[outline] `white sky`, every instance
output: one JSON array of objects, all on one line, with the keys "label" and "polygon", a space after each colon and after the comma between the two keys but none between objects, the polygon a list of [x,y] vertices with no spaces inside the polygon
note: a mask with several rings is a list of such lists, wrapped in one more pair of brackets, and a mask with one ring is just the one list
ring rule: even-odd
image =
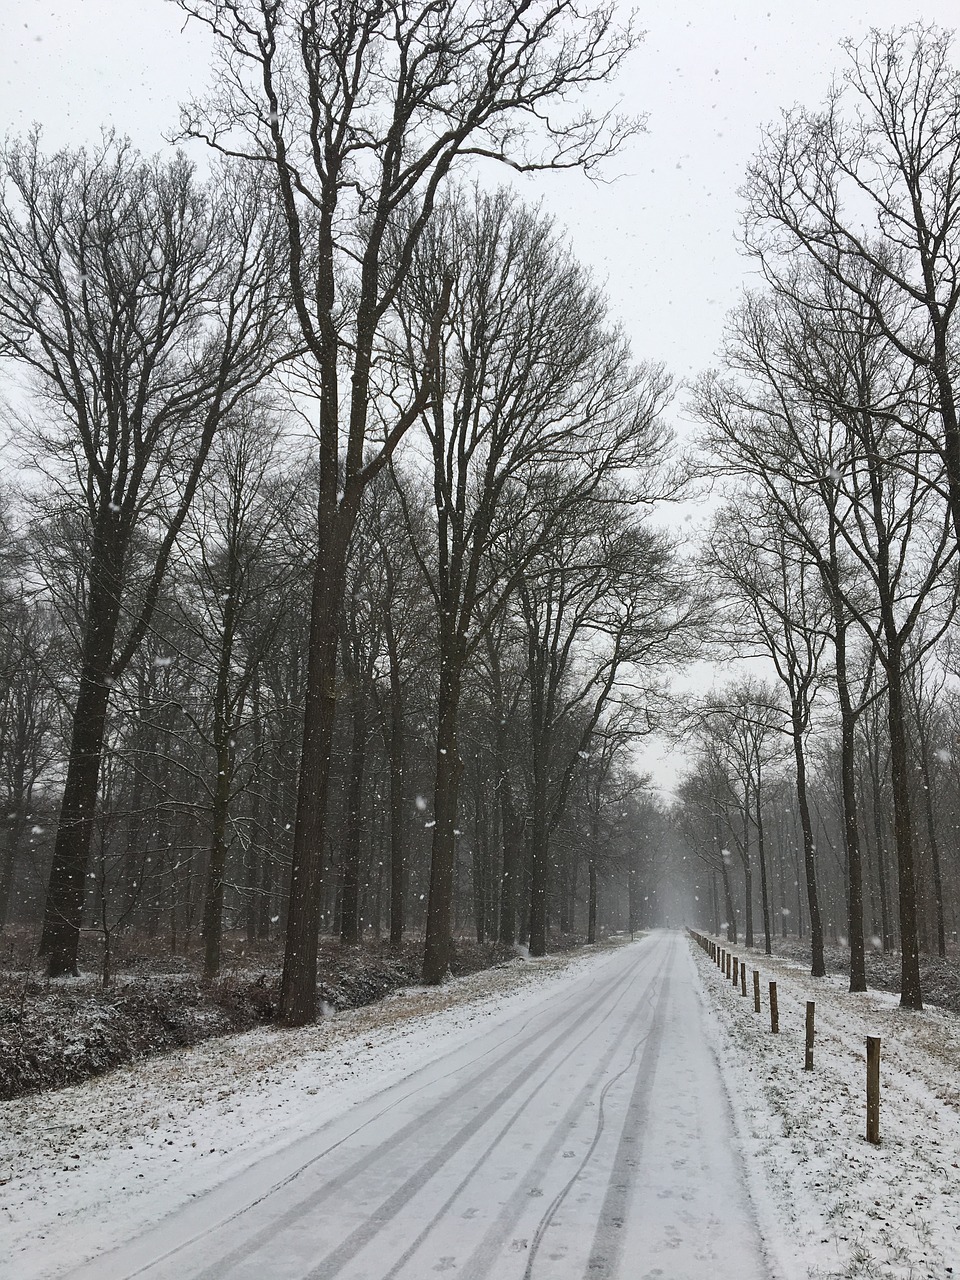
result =
[{"label": "white sky", "polygon": [[[745,281],[748,266],[737,250],[738,188],[763,126],[794,103],[817,104],[844,58],[837,45],[843,37],[862,38],[871,27],[887,28],[919,19],[952,28],[957,22],[957,0],[741,0],[720,4],[715,0],[661,0],[637,7],[648,36],[618,84],[626,111],[648,113],[648,129],[616,163],[617,181],[596,186],[575,173],[522,180],[522,186],[567,226],[576,251],[606,283],[613,311],[631,337],[636,356],[663,362],[680,381],[712,364],[725,316]],[[0,79],[0,118],[4,132],[18,133],[39,122],[51,147],[95,138],[101,125],[113,125],[145,150],[159,149],[178,123],[177,102],[202,91],[209,77],[209,47],[202,29],[193,24],[183,31],[183,14],[168,0],[16,0],[5,22]],[[656,767],[658,780],[669,787],[671,764]]]},{"label": "white sky", "polygon": [[[577,252],[606,280],[614,311],[630,333],[637,356],[664,361],[678,377],[688,377],[711,363],[725,312],[734,301],[747,269],[736,248],[737,190],[763,125],[794,102],[816,103],[842,58],[837,46],[843,36],[862,37],[871,26],[886,27],[918,19],[953,27],[958,13],[955,0],[765,0],[722,4],[705,0],[660,1],[637,8],[648,37],[619,82],[625,109],[649,114],[648,133],[633,143],[615,166],[622,176],[613,184],[593,185],[578,175],[558,174],[525,183],[569,229]],[[201,91],[208,79],[208,44],[195,23],[182,32],[183,15],[169,0],[17,0],[5,24],[0,79],[0,115],[3,131],[19,132],[39,121],[51,146],[95,137],[101,124],[113,124],[146,150],[156,149],[176,126],[178,100]]]}]

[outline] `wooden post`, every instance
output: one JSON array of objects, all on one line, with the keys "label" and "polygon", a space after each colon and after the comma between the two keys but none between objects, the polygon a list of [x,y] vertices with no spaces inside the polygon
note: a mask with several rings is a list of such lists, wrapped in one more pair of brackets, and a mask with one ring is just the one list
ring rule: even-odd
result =
[{"label": "wooden post", "polygon": [[760,978],[760,974],[758,970],[753,970],[754,1006],[755,1012],[760,1013],[761,1009]]},{"label": "wooden post", "polygon": [[866,1136],[868,1142],[878,1145],[880,1141],[880,1053],[881,1042],[879,1037],[867,1037],[866,1042],[867,1069],[866,1082],[867,1109]]},{"label": "wooden post", "polygon": [[739,978],[739,958],[735,956],[733,959],[733,985],[737,986]]},{"label": "wooden post", "polygon": [[777,986],[775,981],[770,981],[769,986],[770,1015],[771,1031],[774,1035],[779,1033],[779,1022],[777,996]]},{"label": "wooden post", "polygon": [[741,995],[745,998],[747,994],[746,977],[746,966],[744,962],[741,962],[740,970],[741,986]]},{"label": "wooden post", "polygon": [[731,978],[732,962],[732,954],[728,951],[726,955],[726,976],[728,980]]},{"label": "wooden post", "polygon": [[806,1004],[806,1021],[805,1056],[804,1069],[812,1072],[814,1063],[815,1010],[815,1002],[809,1000]]}]

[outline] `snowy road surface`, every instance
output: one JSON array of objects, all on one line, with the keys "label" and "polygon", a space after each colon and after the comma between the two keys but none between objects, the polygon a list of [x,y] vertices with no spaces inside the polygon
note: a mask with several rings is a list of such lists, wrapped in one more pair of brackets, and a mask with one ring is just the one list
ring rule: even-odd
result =
[{"label": "snowy road surface", "polygon": [[729,1103],[703,1028],[706,1016],[690,950],[680,934],[657,934],[617,952],[550,991],[538,1005],[491,1021],[481,1033],[201,1197],[141,1237],[71,1274],[78,1280],[164,1280],[421,1280],[434,1273],[462,1280],[598,1280],[615,1277],[633,1280],[759,1280],[769,1276],[733,1136]]}]

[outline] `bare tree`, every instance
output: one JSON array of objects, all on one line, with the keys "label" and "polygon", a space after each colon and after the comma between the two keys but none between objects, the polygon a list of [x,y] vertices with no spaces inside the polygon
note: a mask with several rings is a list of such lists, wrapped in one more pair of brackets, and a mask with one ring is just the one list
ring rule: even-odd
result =
[{"label": "bare tree", "polygon": [[789,714],[785,711],[776,688],[749,677],[715,694],[702,697],[687,713],[692,737],[720,764],[720,774],[728,779],[741,823],[741,832],[730,829],[744,869],[745,891],[745,943],[749,947],[754,945],[753,916],[753,869],[751,827],[756,834],[757,860],[760,872],[761,904],[766,954],[772,951],[766,836],[764,824],[764,799],[767,789],[783,763]]},{"label": "bare tree", "polygon": [[599,884],[605,844],[609,843],[611,832],[616,829],[615,815],[621,810],[628,797],[640,793],[650,780],[631,771],[624,758],[638,738],[649,732],[646,709],[623,701],[598,725],[592,737],[589,758],[583,774],[583,783],[588,815],[587,846],[588,887],[587,942],[593,945],[597,940]]},{"label": "bare tree", "polygon": [[648,704],[654,694],[648,683],[651,668],[660,676],[668,664],[685,656],[703,620],[703,599],[666,538],[630,518],[624,502],[608,489],[570,513],[561,532],[531,563],[519,587],[517,611],[527,647],[527,689],[530,730],[530,950],[532,955],[544,955],[547,940],[550,838],[562,815],[575,777],[583,770],[595,731],[621,684],[636,686],[635,695]]},{"label": "bare tree", "polygon": [[[678,787],[674,819],[685,842],[710,870],[714,895],[714,911],[716,927],[725,929],[727,941],[735,945],[738,940],[737,916],[730,870],[732,854],[728,844],[737,842],[738,836],[732,810],[736,809],[738,819],[741,812],[733,781],[719,751],[712,749],[708,741],[703,741],[694,766],[682,779]],[[722,882],[725,919],[721,922],[716,890],[716,875],[719,870]],[[747,906],[748,917],[752,920],[751,907]]]},{"label": "bare tree", "polygon": [[[823,933],[818,890],[813,831],[807,789],[806,739],[809,733],[814,700],[821,682],[820,666],[829,631],[830,603],[822,589],[818,565],[801,544],[797,545],[789,524],[775,506],[742,490],[716,518],[708,537],[707,560],[733,598],[734,607],[721,632],[742,653],[745,644],[758,645],[766,651],[789,700],[791,737],[794,753],[797,799],[803,837],[805,878],[811,927],[811,972],[814,977],[824,976]],[[859,963],[863,964],[862,910],[850,912],[853,919],[859,919]],[[851,937],[851,953],[857,950],[855,938]]]},{"label": "bare tree", "polygon": [[368,489],[365,515],[380,571],[379,624],[382,629],[386,681],[376,679],[373,689],[389,764],[390,850],[390,944],[398,948],[403,940],[409,845],[409,806],[406,792],[410,747],[409,707],[412,700],[412,685],[418,678],[422,681],[432,666],[435,645],[432,630],[432,605],[423,591],[419,565],[409,535],[409,499],[405,503],[390,477],[384,476]]},{"label": "bare tree", "polygon": [[[417,553],[435,607],[439,655],[439,699],[431,883],[424,962],[424,981],[439,983],[449,967],[450,919],[461,761],[458,739],[459,699],[466,666],[536,556],[550,545],[560,524],[589,502],[610,476],[637,467],[632,497],[650,499],[669,483],[661,465],[669,442],[659,416],[669,388],[661,370],[632,366],[623,337],[607,328],[602,297],[557,238],[549,221],[525,208],[516,198],[502,190],[489,196],[478,192],[444,203],[422,241],[400,304],[413,366],[425,360],[440,280],[450,281],[449,313],[441,328],[437,399],[412,438],[412,452],[422,437],[430,458],[435,537]],[[410,532],[423,528],[415,512]]]},{"label": "bare tree", "polygon": [[820,110],[794,109],[769,133],[751,166],[747,186],[746,238],[771,282],[781,281],[792,271],[797,251],[811,258],[859,302],[878,332],[931,382],[937,417],[916,426],[942,456],[955,535],[960,540],[960,439],[956,379],[957,312],[960,296],[960,75],[951,62],[953,34],[921,23],[885,32],[875,30],[861,43],[845,42],[848,65]]},{"label": "bare tree", "polygon": [[249,781],[239,746],[245,730],[252,729],[255,744],[260,725],[250,724],[260,670],[283,623],[293,568],[284,549],[281,510],[297,500],[279,466],[280,427],[263,404],[249,403],[222,427],[212,449],[210,464],[187,524],[189,537],[180,574],[180,625],[191,637],[194,679],[207,684],[205,703],[191,719],[201,742],[210,749],[211,774],[197,778],[209,804],[209,847],[203,909],[204,979],[209,982],[219,974],[226,865],[230,843],[230,819],[237,797]]}]

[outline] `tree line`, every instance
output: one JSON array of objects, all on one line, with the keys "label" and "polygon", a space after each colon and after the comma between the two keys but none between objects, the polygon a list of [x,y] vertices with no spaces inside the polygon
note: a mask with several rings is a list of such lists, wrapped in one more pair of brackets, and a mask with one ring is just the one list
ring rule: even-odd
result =
[{"label": "tree line", "polygon": [[759,906],[767,947],[790,911],[807,922],[814,975],[824,973],[824,925],[850,945],[850,990],[865,990],[865,935],[877,949],[900,949],[902,1005],[921,1008],[920,947],[943,954],[957,929],[957,704],[956,623],[960,521],[960,438],[957,417],[957,304],[960,299],[960,77],[952,64],[950,34],[919,25],[846,44],[847,67],[819,109],[793,108],[767,131],[744,184],[744,242],[762,285],[746,293],[728,323],[721,367],[694,387],[701,471],[717,483],[720,500],[701,553],[721,592],[716,641],[726,652],[764,661],[683,713],[697,762],[681,789],[678,816],[692,845],[716,878],[717,914],[734,938],[741,920],[751,946]]},{"label": "tree line", "polygon": [[204,179],[180,153],[146,157],[109,132],[94,146],[46,152],[40,132],[6,142],[0,161],[0,352],[11,380],[11,434],[20,474],[2,493],[0,761],[4,800],[0,919],[43,917],[40,949],[51,977],[76,972],[82,932],[100,936],[106,981],[117,931],[140,927],[178,947],[199,932],[206,978],[219,973],[225,924],[285,939],[279,1013],[289,1026],[315,1018],[317,945],[322,929],[356,944],[366,927],[398,944],[410,924],[424,928],[423,980],[441,982],[451,963],[455,926],[544,954],[550,929],[571,930],[581,882],[589,936],[596,936],[599,876],[620,877],[634,928],[642,914],[642,832],[657,816],[630,767],[632,743],[649,729],[664,674],[695,643],[704,605],[690,568],[650,514],[681,485],[663,415],[672,390],[663,369],[635,362],[599,291],[548,218],[507,190],[470,185],[462,167],[481,158],[517,169],[594,169],[641,126],[616,114],[568,109],[578,90],[613,76],[639,37],[608,8],[524,4],[376,6],[185,1],[179,7],[209,30],[217,62],[213,91],[182,110],[182,137],[206,142],[213,160]]}]

